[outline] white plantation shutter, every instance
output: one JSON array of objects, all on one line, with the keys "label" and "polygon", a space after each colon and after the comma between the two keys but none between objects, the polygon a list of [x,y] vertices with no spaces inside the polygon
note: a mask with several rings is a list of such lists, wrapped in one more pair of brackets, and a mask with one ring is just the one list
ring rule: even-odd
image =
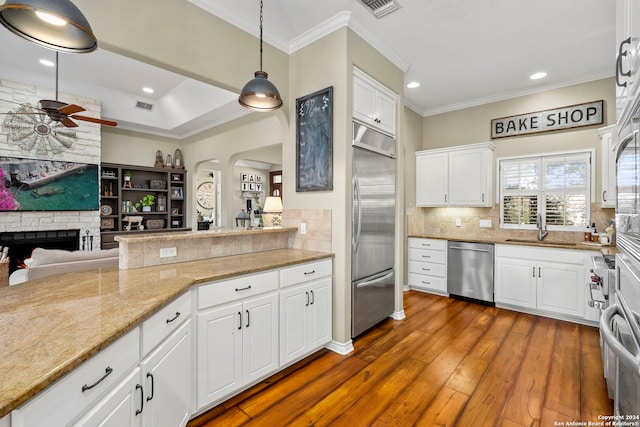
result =
[{"label": "white plantation shutter", "polygon": [[590,182],[591,153],[586,152],[557,155],[500,160],[501,225],[506,228],[535,229],[537,212],[541,212],[549,228],[559,230],[582,230],[587,224],[590,210]]},{"label": "white plantation shutter", "polygon": [[538,210],[540,158],[530,158],[528,159],[506,160],[501,162],[500,168],[501,176],[501,191],[502,189],[501,205],[503,224],[515,225],[532,224],[536,224],[536,217]]}]

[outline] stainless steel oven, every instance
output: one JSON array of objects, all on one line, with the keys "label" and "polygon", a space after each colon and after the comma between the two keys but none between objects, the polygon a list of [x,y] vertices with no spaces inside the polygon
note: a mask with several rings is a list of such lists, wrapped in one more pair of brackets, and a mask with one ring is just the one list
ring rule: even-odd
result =
[{"label": "stainless steel oven", "polygon": [[640,261],[622,253],[616,257],[616,279],[615,304],[611,304],[603,313],[600,322],[602,336],[614,357],[608,363],[613,363],[614,371],[614,378],[607,378],[608,382],[613,382],[614,393],[613,397],[615,414],[622,416],[640,416]]},{"label": "stainless steel oven", "polygon": [[[615,256],[611,255],[599,255],[591,257],[592,266],[591,270],[590,281],[587,285],[589,297],[587,303],[588,306],[599,310],[600,318],[606,308],[615,303],[615,287],[616,283]],[[613,400],[615,393],[615,356],[610,348],[605,341],[601,329],[600,334],[601,357],[603,362],[604,376],[607,380],[608,396]]]}]

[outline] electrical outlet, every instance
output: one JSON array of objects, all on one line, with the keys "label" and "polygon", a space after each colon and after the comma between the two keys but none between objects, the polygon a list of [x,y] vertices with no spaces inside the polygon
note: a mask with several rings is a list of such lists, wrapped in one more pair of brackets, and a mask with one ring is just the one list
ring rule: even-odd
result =
[{"label": "electrical outlet", "polygon": [[301,235],[305,235],[307,234],[307,230],[306,223],[301,223],[299,229],[299,231]]},{"label": "electrical outlet", "polygon": [[460,218],[456,218],[455,221],[455,226],[457,227],[461,227],[462,223],[461,225],[461,220]]},{"label": "electrical outlet", "polygon": [[160,258],[171,257],[177,256],[177,248],[175,247],[171,247],[167,248],[161,248],[160,251]]},{"label": "electrical outlet", "polygon": [[492,221],[490,220],[480,220],[479,222],[479,226],[482,228],[491,228],[492,226]]}]

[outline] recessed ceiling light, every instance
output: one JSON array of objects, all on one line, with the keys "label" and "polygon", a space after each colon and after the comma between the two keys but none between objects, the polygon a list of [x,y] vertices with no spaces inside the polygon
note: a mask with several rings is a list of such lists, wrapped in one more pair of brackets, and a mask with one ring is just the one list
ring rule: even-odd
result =
[{"label": "recessed ceiling light", "polygon": [[55,63],[53,61],[46,59],[41,59],[39,60],[40,64],[41,64],[45,66],[51,67],[55,66]]},{"label": "recessed ceiling light", "polygon": [[150,94],[154,93],[154,90],[152,88],[148,87],[144,87],[143,90],[146,93]]},{"label": "recessed ceiling light", "polygon": [[411,89],[416,88],[420,86],[420,83],[416,81],[412,81],[406,85],[406,87]]},{"label": "recessed ceiling light", "polygon": [[530,79],[534,80],[541,79],[547,76],[547,73],[545,72],[536,72],[530,76]]}]

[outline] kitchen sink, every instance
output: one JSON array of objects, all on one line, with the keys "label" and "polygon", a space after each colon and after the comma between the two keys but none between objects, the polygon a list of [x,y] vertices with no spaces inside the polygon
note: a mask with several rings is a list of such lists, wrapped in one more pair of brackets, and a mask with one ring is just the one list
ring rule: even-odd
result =
[{"label": "kitchen sink", "polygon": [[572,246],[576,246],[577,244],[573,242],[564,242],[544,241],[540,241],[533,239],[506,239],[505,241],[509,242],[518,243],[524,243],[540,245],[566,246],[570,247]]}]

